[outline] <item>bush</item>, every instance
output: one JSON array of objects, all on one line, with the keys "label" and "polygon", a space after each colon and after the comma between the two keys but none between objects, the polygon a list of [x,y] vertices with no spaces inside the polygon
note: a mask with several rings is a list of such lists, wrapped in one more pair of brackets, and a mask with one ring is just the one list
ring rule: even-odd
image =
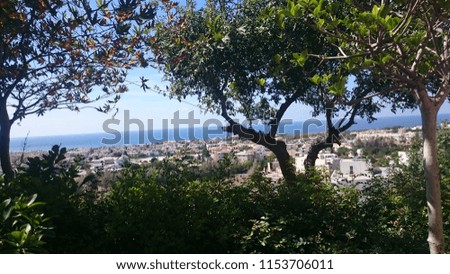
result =
[{"label": "bush", "polygon": [[[65,161],[66,149],[54,145],[49,152],[41,157],[28,158],[25,167],[21,168],[16,176],[8,185],[4,187],[3,192],[11,197],[19,197],[11,200],[15,202],[17,210],[21,210],[14,215],[40,224],[43,220],[46,225],[54,228],[52,234],[39,234],[39,246],[42,246],[44,237],[46,243],[45,247],[48,252],[55,253],[77,253],[96,252],[94,244],[94,237],[99,235],[91,230],[100,223],[93,218],[97,216],[97,209],[92,210],[95,202],[95,194],[90,187],[83,187],[84,191],[80,187],[95,183],[95,178],[89,176],[81,182],[77,181],[78,173],[78,165],[70,164]],[[36,202],[30,204],[23,201],[24,197],[30,197],[31,195]],[[23,223],[25,231],[33,232],[35,228],[31,224],[31,231],[27,223]],[[39,214],[32,210],[39,204]],[[21,237],[29,234],[24,233]]]},{"label": "bush", "polygon": [[[0,251],[16,253],[271,253],[427,253],[426,233],[427,228],[424,180],[418,180],[423,174],[419,144],[411,149],[409,166],[399,166],[388,180],[374,182],[361,192],[353,188],[338,188],[317,174],[299,175],[296,183],[273,182],[258,173],[242,183],[235,183],[232,160],[227,157],[207,169],[199,171],[195,162],[183,158],[160,161],[147,166],[128,165],[113,177],[111,189],[106,195],[98,195],[96,189],[97,177],[78,178],[78,167],[76,163],[70,165],[65,159],[66,149],[55,146],[45,156],[28,159],[27,164],[7,186],[0,180],[0,211],[2,218],[0,229]],[[445,229],[447,236],[450,231],[449,193],[450,134],[444,132],[439,136],[444,207]]]},{"label": "bush", "polygon": [[354,246],[358,244],[355,234],[355,226],[359,225],[357,215],[359,209],[358,202],[358,193],[353,189],[339,189],[329,183],[321,182],[321,178],[307,178],[300,175],[296,184],[281,184],[272,189],[271,199],[266,205],[265,213],[257,218],[251,220],[252,226],[242,240],[243,251],[248,253],[354,253],[360,250]]},{"label": "bush", "polygon": [[39,208],[43,205],[43,203],[35,202],[37,195],[35,194],[30,197],[20,196],[3,200],[0,206],[1,217],[2,221],[0,227],[0,253],[43,253],[47,251],[43,248],[45,243],[42,238],[51,230],[48,226],[48,218],[45,218],[44,215]]},{"label": "bush", "polygon": [[234,186],[230,181],[224,180],[203,181],[190,176],[187,166],[180,162],[171,162],[170,167],[170,176],[166,176],[169,170],[165,169],[160,173],[154,172],[149,174],[144,167],[131,166],[125,169],[105,201],[108,206],[108,218],[106,226],[106,235],[110,241],[110,251],[116,253],[221,253],[238,252],[240,238],[243,232],[243,228],[249,225],[248,220],[252,215],[254,208],[249,197],[250,190],[244,186]]}]

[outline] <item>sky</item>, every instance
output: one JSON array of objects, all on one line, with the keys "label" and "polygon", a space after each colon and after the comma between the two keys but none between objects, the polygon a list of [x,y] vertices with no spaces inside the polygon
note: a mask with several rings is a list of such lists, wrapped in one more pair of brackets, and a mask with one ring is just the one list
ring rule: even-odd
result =
[{"label": "sky", "polygon": [[[194,97],[181,102],[151,91],[144,92],[139,86],[139,77],[143,76],[149,79],[148,85],[152,86],[156,85],[165,86],[162,82],[162,75],[155,70],[151,69],[137,69],[130,72],[128,78],[128,83],[129,91],[123,94],[121,99],[116,106],[119,110],[115,116],[116,119],[120,120],[119,124],[108,124],[113,115],[114,111],[108,114],[101,113],[92,108],[83,109],[79,112],[75,112],[68,110],[53,110],[40,117],[34,116],[28,116],[23,121],[18,124],[13,125],[11,133],[12,138],[41,136],[68,135],[92,133],[99,133],[104,131],[104,124],[110,128],[115,130],[122,131],[126,128],[124,121],[132,119],[138,119],[144,123],[144,130],[148,130],[148,121],[150,120],[153,124],[153,129],[159,129],[163,127],[163,119],[167,120],[169,124],[169,129],[171,126],[171,121],[175,116],[178,110],[180,119],[185,119],[189,117],[189,113],[193,111],[194,118],[200,120],[195,126],[200,127],[209,119],[216,119],[220,120],[222,125],[226,125],[225,121],[219,115],[210,113],[205,114]],[[291,119],[295,121],[302,121],[312,117],[312,108],[303,105],[297,104],[290,107],[286,113],[284,119]],[[393,114],[388,107],[375,117],[382,117],[398,115],[404,115],[419,114],[419,111]],[[446,103],[441,110],[441,113],[450,113],[450,105]],[[137,124],[130,124],[130,130],[138,130]],[[99,106],[103,103],[97,103],[93,106]],[[236,118],[243,120],[242,116]],[[324,117],[318,117],[320,120]]]},{"label": "sky", "polygon": [[[128,73],[127,84],[129,91],[123,94],[116,107],[119,111],[115,114],[115,118],[121,120],[121,124],[110,127],[120,131],[124,129],[125,112],[127,112],[130,119],[140,119],[146,126],[148,120],[153,120],[154,129],[162,128],[163,119],[170,119],[174,118],[175,112],[179,111],[179,118],[188,118],[189,112],[194,111],[194,117],[201,120],[202,124],[206,119],[219,118],[213,114],[205,115],[194,98],[181,102],[177,100],[166,97],[153,91],[144,92],[139,86],[140,82],[139,78],[143,76],[149,79],[148,86],[152,87],[156,85],[162,86],[162,75],[155,70],[151,69],[136,69]],[[28,116],[18,124],[14,124],[11,131],[11,138],[30,136],[28,137],[39,136],[66,135],[93,133],[98,133],[103,131],[103,124],[113,117],[114,111],[106,114],[97,111],[93,107],[98,106],[102,106],[104,102],[97,102],[92,104],[90,108],[85,108],[78,112],[62,109],[53,110],[44,114],[44,116]],[[131,126],[132,130],[137,129]]]}]

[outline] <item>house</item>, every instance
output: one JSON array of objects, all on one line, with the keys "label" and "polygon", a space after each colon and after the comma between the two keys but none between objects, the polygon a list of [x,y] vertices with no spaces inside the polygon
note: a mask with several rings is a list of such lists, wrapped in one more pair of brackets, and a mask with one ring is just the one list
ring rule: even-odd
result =
[{"label": "house", "polygon": [[[339,165],[340,159],[336,154],[332,153],[319,153],[318,157],[315,163],[315,167],[319,169],[326,169],[330,171],[334,170],[339,169]],[[299,172],[303,172],[305,171],[304,162],[307,156],[305,155],[301,156],[295,157],[295,163],[296,171]]]},{"label": "house", "polygon": [[341,159],[340,162],[340,168],[339,166],[340,171],[344,177],[353,177],[353,178],[360,175],[366,175],[366,176],[370,174],[370,167],[368,163],[364,160],[362,159],[355,158],[353,159]]},{"label": "house", "polygon": [[407,165],[409,164],[409,156],[407,152],[403,151],[399,151],[398,153],[399,161],[400,164]]},{"label": "house", "polygon": [[243,163],[249,161],[253,161],[255,158],[255,153],[250,151],[242,151],[235,154],[235,155],[238,161],[238,162]]}]

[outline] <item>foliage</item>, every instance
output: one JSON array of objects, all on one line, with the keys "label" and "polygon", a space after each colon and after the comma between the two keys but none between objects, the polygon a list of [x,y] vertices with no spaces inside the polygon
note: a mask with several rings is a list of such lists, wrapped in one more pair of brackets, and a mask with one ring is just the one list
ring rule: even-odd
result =
[{"label": "foliage", "polygon": [[158,173],[150,173],[141,167],[129,166],[116,183],[105,204],[108,205],[106,231],[109,252],[152,252],[209,253],[213,252],[254,253],[423,253],[428,250],[422,239],[426,233],[426,210],[423,197],[424,188],[416,186],[418,180],[404,181],[417,175],[394,174],[387,183],[376,182],[362,193],[352,188],[339,188],[324,182],[318,174],[311,178],[298,177],[296,184],[276,184],[257,173],[241,186],[215,178],[211,180],[191,176],[188,168],[180,162],[171,167],[171,179],[162,180]]},{"label": "foliage", "polygon": [[306,17],[310,19],[308,24],[325,35],[326,39],[335,45],[339,52],[337,56],[327,56],[323,54],[316,56],[306,53],[305,58],[341,59],[341,67],[351,72],[359,71],[365,68],[370,69],[374,72],[389,75],[393,85],[397,85],[398,90],[402,89],[401,83],[410,90],[418,90],[418,83],[409,82],[413,76],[420,79],[420,85],[428,87],[430,92],[436,93],[438,89],[436,80],[446,76],[444,71],[439,69],[447,60],[441,60],[439,54],[446,46],[447,28],[442,28],[446,23],[444,19],[449,7],[442,1],[367,1],[363,3],[356,1],[327,1],[319,0],[297,1],[288,1],[288,5],[283,9],[278,11],[279,16],[283,15],[301,20]]},{"label": "foliage", "polygon": [[354,150],[361,149],[363,157],[370,161],[373,166],[390,166],[391,161],[397,158],[397,152],[406,149],[406,147],[397,144],[393,138],[377,137],[366,140],[355,139],[354,143]]},{"label": "foliage", "polygon": [[[305,184],[306,178],[300,178],[297,184],[275,184],[258,173],[254,175],[242,185],[235,184],[225,176],[221,178],[205,179],[191,176],[186,166],[179,162],[171,167],[171,177],[162,177],[160,173],[154,171],[150,173],[144,168],[137,166],[128,166],[122,173],[105,202],[108,209],[104,235],[109,243],[108,252],[124,253],[231,253],[251,252],[262,253],[299,253],[312,252],[316,253],[331,252],[347,253],[352,252],[365,252],[360,249],[355,227],[365,227],[361,220],[353,217],[359,214],[358,193],[354,190],[340,190],[328,184]],[[321,181],[320,176],[310,180]]]},{"label": "foliage", "polygon": [[[191,95],[197,96],[201,104],[209,111],[223,113],[221,97],[226,97],[228,111],[232,114],[241,112],[249,121],[260,119],[264,121],[275,118],[276,107],[293,94],[298,92],[297,99],[313,86],[308,77],[308,71],[318,64],[312,63],[304,70],[293,70],[290,61],[291,57],[287,44],[277,37],[276,23],[270,18],[264,19],[260,18],[267,5],[276,5],[278,1],[228,1],[224,6],[218,1],[208,1],[207,6],[197,11],[192,5],[177,10],[177,16],[157,29],[153,51],[167,79],[171,84],[168,91],[171,96],[181,98]],[[317,48],[322,45],[319,37],[301,26],[292,26],[293,35],[298,39],[296,43],[306,48]]]},{"label": "foliage", "polygon": [[366,234],[366,240],[370,249],[375,253],[429,253],[428,247],[424,239],[427,233],[427,217],[424,182],[418,183],[417,179],[411,180],[412,175],[406,172],[401,171],[392,175],[387,182],[379,181],[375,180],[372,186],[365,190],[364,194],[367,198],[364,205],[365,222],[372,225],[368,228],[371,232]]},{"label": "foliage", "polygon": [[[282,185],[273,190],[273,198],[267,205],[266,212],[257,219],[251,220],[252,227],[242,239],[243,251],[253,253],[356,253],[361,252],[358,246],[359,242],[355,234],[360,223],[357,217],[359,212],[358,197],[357,191],[353,189],[345,189],[339,190],[328,183],[305,184],[302,180],[312,180],[305,178],[300,178],[296,185]],[[317,182],[320,178],[312,179]]]},{"label": "foliage", "polygon": [[0,227],[0,253],[46,253],[44,238],[43,237],[47,235],[51,229],[48,225],[48,218],[41,212],[42,202],[36,202],[37,195],[35,194],[29,197],[23,196],[23,195],[3,200],[0,206],[1,219],[2,221]]},{"label": "foliage", "polygon": [[189,172],[183,164],[178,163],[170,169],[170,176],[164,178],[164,173],[149,173],[141,167],[131,166],[124,170],[106,200],[108,207],[108,217],[105,230],[106,236],[110,238],[112,245],[111,252],[126,253],[219,253],[238,252],[239,237],[249,218],[256,209],[250,200],[248,187],[233,186],[232,182],[226,180],[209,180],[201,181],[190,176]]},{"label": "foliage", "polygon": [[[427,234],[425,192],[425,182],[417,180],[418,172],[410,168],[396,172],[386,181],[374,179],[371,185],[361,192],[351,188],[337,188],[326,183],[316,184],[281,185],[273,191],[270,199],[264,198],[267,202],[264,213],[257,218],[251,220],[252,226],[241,240],[243,251],[247,253],[392,253],[428,253],[428,247],[424,239]],[[450,229],[447,220],[446,231]],[[448,208],[445,213],[448,217]]]},{"label": "foliage", "polygon": [[[45,249],[52,253],[61,253],[94,252],[96,242],[92,238],[98,236],[92,228],[99,224],[91,217],[99,217],[91,211],[97,197],[93,190],[97,184],[96,179],[92,176],[88,176],[82,180],[78,179],[78,166],[75,164],[70,164],[65,161],[65,157],[66,149],[55,145],[49,152],[41,157],[28,158],[25,167],[21,168],[16,177],[5,187],[4,192],[12,196],[17,195],[33,196],[42,211],[47,217],[45,220],[46,224],[54,228],[52,233],[47,235],[45,241],[46,242]],[[95,212],[100,211],[97,208]]]},{"label": "foliage", "polygon": [[[68,164],[64,159],[65,149],[56,146],[42,157],[28,159],[27,166],[20,171],[16,179],[7,186],[2,186],[1,211],[4,219],[0,231],[1,251],[24,253],[34,252],[69,253],[424,253],[428,250],[423,239],[426,234],[426,206],[424,196],[424,180],[417,180],[421,175],[420,144],[416,143],[411,151],[411,164],[395,171],[387,181],[376,181],[362,192],[352,188],[339,188],[327,182],[320,174],[310,173],[310,177],[298,176],[295,183],[273,182],[258,172],[240,184],[234,182],[233,173],[229,169],[231,161],[225,158],[208,173],[199,173],[193,161],[179,158],[160,162],[151,168],[146,166],[128,165],[115,176],[111,190],[105,195],[99,195],[95,190],[95,180],[88,178],[84,182],[77,177],[77,168]],[[447,157],[449,135],[447,130],[440,134],[440,157]],[[448,204],[444,204],[444,211],[446,232],[450,229]],[[443,197],[449,197],[448,184],[443,185]],[[442,176],[448,178],[445,165]]]}]

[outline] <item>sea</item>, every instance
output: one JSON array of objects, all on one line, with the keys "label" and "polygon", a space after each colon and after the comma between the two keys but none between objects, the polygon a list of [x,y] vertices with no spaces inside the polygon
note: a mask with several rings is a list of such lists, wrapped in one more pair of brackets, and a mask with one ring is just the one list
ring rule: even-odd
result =
[{"label": "sea", "polygon": [[[11,139],[10,149],[12,152],[27,151],[48,151],[54,144],[59,145],[68,149],[79,148],[95,148],[107,146],[119,146],[158,143],[166,141],[203,140],[207,140],[215,138],[225,138],[231,135],[225,132],[217,125],[204,128],[200,127],[175,129],[175,128],[160,129],[148,131],[139,131],[121,132],[112,129],[106,132],[70,135],[40,136],[33,136]],[[348,131],[356,131],[372,129],[379,129],[397,127],[413,127],[421,125],[421,119],[419,115],[397,115],[399,116],[381,117],[370,123],[362,119],[357,119],[355,124]],[[316,119],[310,119],[305,121],[299,121],[283,120],[280,124],[278,134],[292,135],[295,134],[314,134],[326,131],[326,125],[324,121]],[[438,124],[445,120],[450,121],[450,113],[445,113],[438,116]],[[252,125],[255,130],[265,131],[267,128],[260,124]]]}]

